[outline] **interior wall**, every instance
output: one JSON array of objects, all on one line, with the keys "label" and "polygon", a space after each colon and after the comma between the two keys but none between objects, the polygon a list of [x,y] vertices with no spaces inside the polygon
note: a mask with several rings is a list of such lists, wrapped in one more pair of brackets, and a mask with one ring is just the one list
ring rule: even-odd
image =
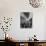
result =
[{"label": "interior wall", "polygon": [[[46,10],[45,6],[43,7],[38,8],[34,8],[30,5],[28,0],[0,0],[0,20],[2,16],[3,18],[4,16],[8,17],[12,17],[13,18],[12,23],[12,25],[10,31],[7,32],[9,33],[18,40],[28,40],[30,36],[31,38],[35,33],[37,37],[37,39],[42,40],[46,39],[45,38],[45,33],[46,35],[45,30],[46,30],[45,27],[45,23],[46,19],[45,21]],[[21,29],[20,26],[20,13],[23,12],[32,12],[33,14],[33,24],[32,22],[33,26],[31,29]],[[1,30],[0,35],[3,35],[1,33],[3,32]],[[2,36],[0,36],[0,39],[2,39]],[[4,38],[4,37],[3,36],[3,38]]]}]

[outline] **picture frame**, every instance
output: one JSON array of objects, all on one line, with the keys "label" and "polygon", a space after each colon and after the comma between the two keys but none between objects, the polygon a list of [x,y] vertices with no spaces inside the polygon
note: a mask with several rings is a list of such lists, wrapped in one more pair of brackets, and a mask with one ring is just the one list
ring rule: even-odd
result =
[{"label": "picture frame", "polygon": [[23,28],[32,28],[32,23],[33,13],[31,12],[21,12],[20,15],[20,27]]}]

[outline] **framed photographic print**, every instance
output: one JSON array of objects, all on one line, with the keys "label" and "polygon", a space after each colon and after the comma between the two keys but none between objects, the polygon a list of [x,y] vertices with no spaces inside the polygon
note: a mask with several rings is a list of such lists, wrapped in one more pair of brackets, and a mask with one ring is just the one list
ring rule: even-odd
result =
[{"label": "framed photographic print", "polygon": [[32,20],[33,16],[32,12],[21,12],[20,15],[20,27],[23,28],[32,28]]}]

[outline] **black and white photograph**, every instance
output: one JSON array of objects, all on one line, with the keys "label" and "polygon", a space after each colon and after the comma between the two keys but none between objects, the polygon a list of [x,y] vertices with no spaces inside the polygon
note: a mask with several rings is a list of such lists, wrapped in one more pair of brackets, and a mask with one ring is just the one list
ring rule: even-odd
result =
[{"label": "black and white photograph", "polygon": [[20,27],[23,28],[32,28],[32,16],[33,16],[32,12],[21,12],[20,15]]}]

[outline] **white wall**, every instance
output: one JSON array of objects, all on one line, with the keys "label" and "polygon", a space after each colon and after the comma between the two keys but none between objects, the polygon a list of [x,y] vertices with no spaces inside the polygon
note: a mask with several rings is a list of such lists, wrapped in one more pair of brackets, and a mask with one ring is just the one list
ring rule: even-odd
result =
[{"label": "white wall", "polygon": [[[45,29],[46,31],[45,26],[46,28],[45,23],[46,25],[45,20],[46,22],[45,18],[46,12],[46,8],[42,7],[38,8],[35,8],[31,7],[28,0],[0,0],[0,17],[7,16],[5,17],[9,16],[7,17],[13,17],[13,20],[11,28],[9,32],[14,38],[15,36],[17,40],[26,40],[30,37],[31,37],[35,34],[36,34],[38,39],[40,40],[44,40],[46,36],[44,35],[46,34],[45,31]],[[24,12],[22,11],[28,11],[26,12],[30,11],[28,12],[33,12],[33,27],[30,29],[21,29],[20,26],[20,12]],[[1,38],[0,39],[2,39],[2,36],[0,36]],[[0,33],[1,35],[2,30]]]}]

